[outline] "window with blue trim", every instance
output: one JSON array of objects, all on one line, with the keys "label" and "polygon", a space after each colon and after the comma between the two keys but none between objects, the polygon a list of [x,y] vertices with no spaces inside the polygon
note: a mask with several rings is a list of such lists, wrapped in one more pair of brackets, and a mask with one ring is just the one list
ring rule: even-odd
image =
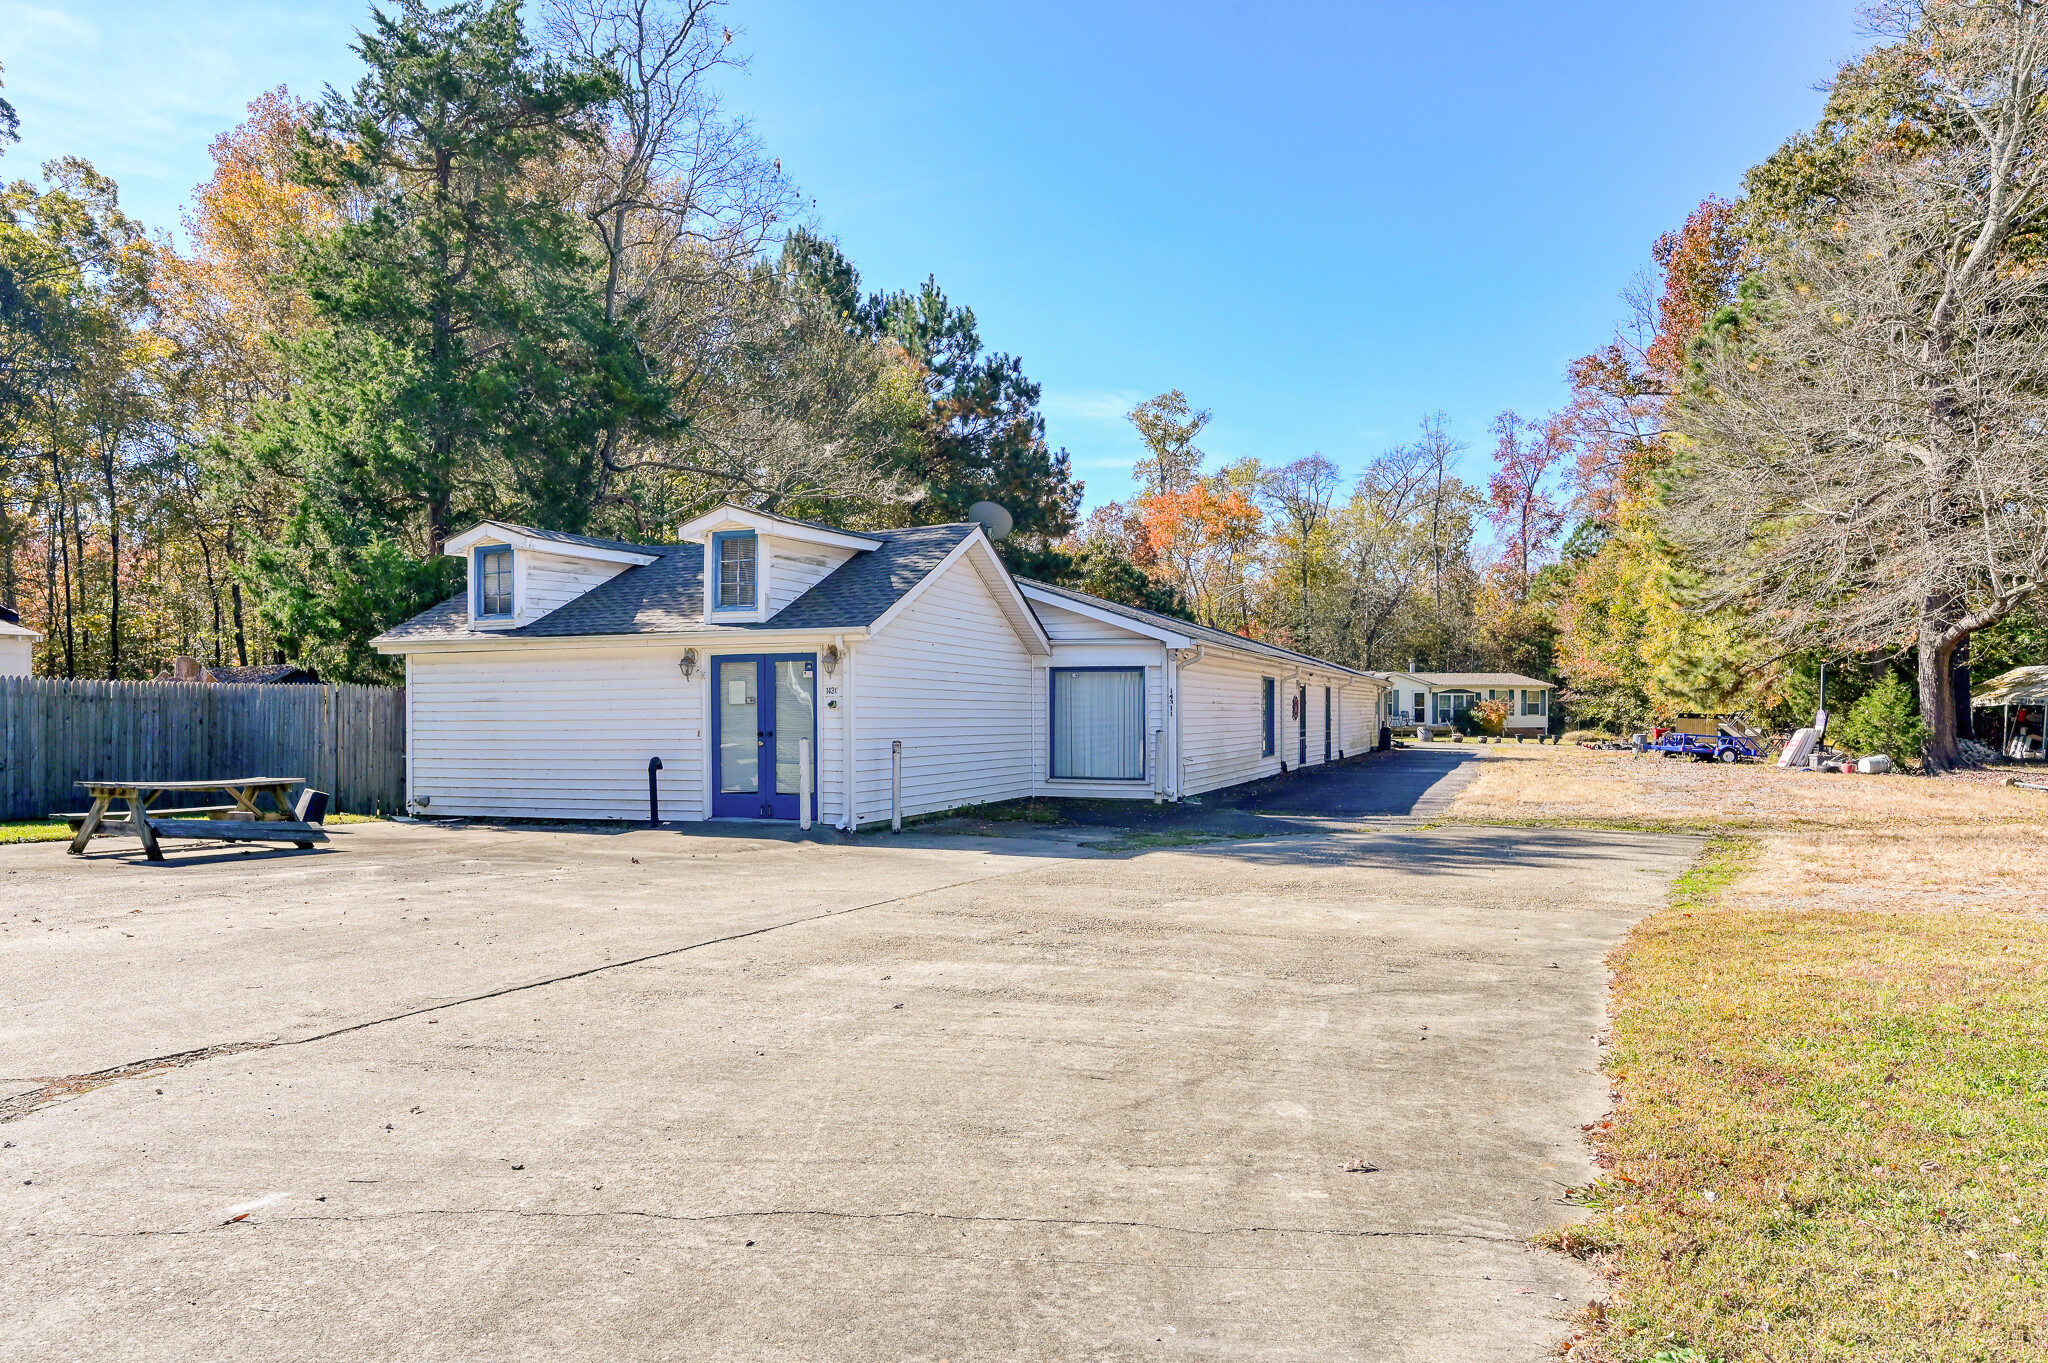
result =
[{"label": "window with blue trim", "polygon": [[1054,779],[1142,780],[1146,775],[1147,742],[1144,727],[1145,673],[1143,668],[1094,667],[1049,670],[1051,725],[1050,775]]},{"label": "window with blue trim", "polygon": [[752,532],[718,534],[714,536],[716,553],[717,609],[752,610],[757,604],[757,540]]},{"label": "window with blue trim", "polygon": [[509,546],[491,546],[478,549],[475,554],[476,612],[479,618],[508,618],[514,613],[512,551]]},{"label": "window with blue trim", "polygon": [[1263,743],[1262,756],[1273,756],[1276,749],[1276,680],[1265,676],[1262,680],[1263,721]]}]

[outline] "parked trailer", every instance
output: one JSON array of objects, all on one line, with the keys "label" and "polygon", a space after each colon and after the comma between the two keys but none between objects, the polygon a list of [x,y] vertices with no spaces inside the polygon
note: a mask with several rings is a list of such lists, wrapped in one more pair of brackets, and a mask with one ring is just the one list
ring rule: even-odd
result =
[{"label": "parked trailer", "polygon": [[1669,756],[1733,763],[1744,760],[1761,760],[1763,753],[1758,741],[1761,737],[1738,716],[1720,718],[1688,717],[1675,720],[1671,726],[1652,735],[1637,734],[1635,747],[1638,753],[1657,751]]}]

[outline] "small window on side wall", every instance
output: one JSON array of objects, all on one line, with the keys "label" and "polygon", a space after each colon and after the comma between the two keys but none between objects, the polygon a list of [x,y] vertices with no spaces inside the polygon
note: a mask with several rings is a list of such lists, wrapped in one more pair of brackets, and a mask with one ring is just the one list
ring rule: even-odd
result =
[{"label": "small window on side wall", "polygon": [[514,612],[512,549],[508,546],[488,546],[475,552],[476,612],[479,618],[509,618]]},{"label": "small window on side wall", "polygon": [[751,532],[719,534],[715,537],[717,586],[715,607],[721,610],[753,610],[756,604],[757,570],[757,540]]}]

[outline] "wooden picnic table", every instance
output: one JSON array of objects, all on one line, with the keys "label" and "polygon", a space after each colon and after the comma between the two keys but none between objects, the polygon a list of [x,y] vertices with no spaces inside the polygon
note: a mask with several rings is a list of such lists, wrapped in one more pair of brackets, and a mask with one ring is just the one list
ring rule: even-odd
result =
[{"label": "wooden picnic table", "polygon": [[[288,797],[291,789],[304,783],[301,777],[254,777],[188,781],[123,782],[76,781],[93,799],[93,806],[83,817],[67,851],[81,856],[93,835],[138,836],[149,860],[163,860],[159,839],[180,838],[258,842],[288,842],[305,849],[328,838],[318,827],[298,819]],[[149,806],[169,792],[223,791],[234,803],[153,811]],[[107,818],[108,809],[117,801],[127,804],[127,818]],[[263,808],[266,796],[273,808]]]}]

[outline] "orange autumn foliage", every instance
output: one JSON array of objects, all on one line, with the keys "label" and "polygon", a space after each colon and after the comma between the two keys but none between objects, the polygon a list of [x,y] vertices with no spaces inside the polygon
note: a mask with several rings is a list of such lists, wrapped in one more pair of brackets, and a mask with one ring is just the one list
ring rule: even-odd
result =
[{"label": "orange autumn foliage", "polygon": [[189,361],[183,368],[197,400],[224,426],[240,423],[256,400],[280,395],[284,381],[275,340],[299,334],[310,323],[310,303],[291,280],[297,241],[332,227],[338,220],[334,205],[314,191],[292,183],[288,177],[298,133],[309,121],[313,106],[280,87],[250,102],[248,119],[210,144],[215,176],[195,192],[193,210],[183,218],[190,254],[165,247],[162,254],[163,327]]}]

